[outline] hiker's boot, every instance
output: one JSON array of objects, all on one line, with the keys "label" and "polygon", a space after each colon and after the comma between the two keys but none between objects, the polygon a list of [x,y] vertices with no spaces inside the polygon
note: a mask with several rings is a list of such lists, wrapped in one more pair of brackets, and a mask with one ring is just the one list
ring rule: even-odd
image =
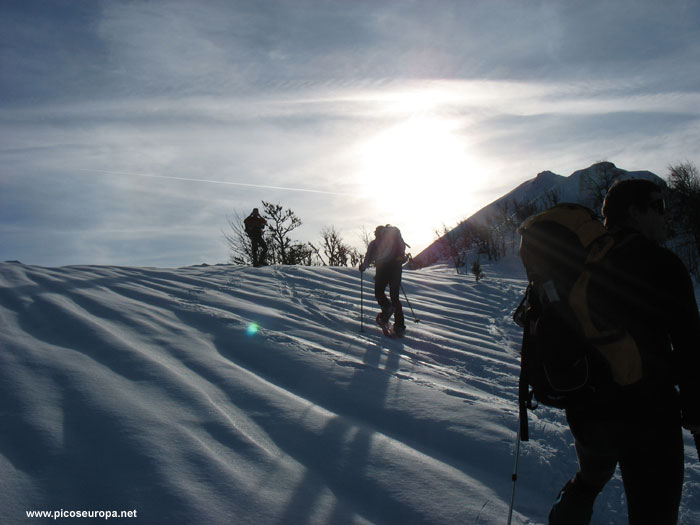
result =
[{"label": "hiker's boot", "polygon": [[570,480],[566,484],[561,490],[549,514],[549,525],[588,525],[591,519],[593,511],[593,505],[597,494],[590,491],[576,483]]}]

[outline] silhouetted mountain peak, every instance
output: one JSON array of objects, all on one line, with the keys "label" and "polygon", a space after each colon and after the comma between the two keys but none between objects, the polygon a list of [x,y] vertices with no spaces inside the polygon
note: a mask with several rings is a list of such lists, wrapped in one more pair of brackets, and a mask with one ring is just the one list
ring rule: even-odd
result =
[{"label": "silhouetted mountain peak", "polygon": [[[614,181],[635,178],[651,180],[660,184],[666,184],[661,178],[649,171],[628,171],[617,167],[613,162],[601,161],[581,170],[577,170],[567,177],[560,175],[548,170],[540,172],[533,178],[522,183],[512,190],[475,213],[463,222],[478,223],[484,225],[494,225],[503,221],[504,209],[512,213],[516,204],[522,207],[537,207],[543,210],[557,202],[573,202],[585,205],[595,210],[599,210],[606,191]],[[437,240],[415,257],[414,262],[420,267],[432,264],[441,258]]]}]

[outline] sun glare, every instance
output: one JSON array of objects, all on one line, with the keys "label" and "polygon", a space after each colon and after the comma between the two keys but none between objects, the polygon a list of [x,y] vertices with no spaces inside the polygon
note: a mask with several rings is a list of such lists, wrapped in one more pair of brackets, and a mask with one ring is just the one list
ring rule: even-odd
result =
[{"label": "sun glare", "polygon": [[366,188],[366,192],[377,201],[379,208],[395,221],[423,221],[431,230],[443,223],[449,224],[461,218],[472,205],[472,195],[481,174],[467,150],[465,142],[457,134],[457,124],[447,119],[431,116],[419,117],[415,116],[375,136],[365,144],[362,153],[362,166],[359,182]]}]

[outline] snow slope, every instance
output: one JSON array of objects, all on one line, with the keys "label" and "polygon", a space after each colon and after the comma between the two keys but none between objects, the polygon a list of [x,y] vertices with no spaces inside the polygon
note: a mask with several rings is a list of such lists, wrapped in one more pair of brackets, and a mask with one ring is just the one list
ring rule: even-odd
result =
[{"label": "snow slope", "polygon": [[[402,340],[386,339],[372,322],[376,310],[371,293],[371,270],[361,283],[358,271],[345,268],[201,266],[176,269],[97,267],[40,268],[14,263],[0,263],[0,523],[49,522],[45,519],[27,519],[26,511],[136,510],[137,517],[116,522],[163,523],[347,524],[378,523],[505,524],[511,495],[515,442],[519,331],[509,318],[525,285],[519,265],[508,261],[498,266],[485,266],[486,280],[476,283],[442,266],[404,274],[404,288],[421,323],[413,323],[410,308],[405,308],[409,330]],[[513,523],[543,523],[557,491],[575,470],[575,456],[561,412],[544,408],[531,415],[531,442],[522,444]],[[695,451],[686,437],[686,479],[681,524],[700,523],[700,471]],[[615,478],[596,503],[595,524],[626,524],[622,484]],[[360,332],[360,285],[364,286],[364,332]],[[58,522],[97,523],[105,519],[65,519]]]}]

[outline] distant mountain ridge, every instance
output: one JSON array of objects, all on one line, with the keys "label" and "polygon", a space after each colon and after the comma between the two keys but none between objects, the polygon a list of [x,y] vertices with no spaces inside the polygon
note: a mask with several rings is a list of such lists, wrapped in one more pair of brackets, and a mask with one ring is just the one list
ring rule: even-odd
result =
[{"label": "distant mountain ridge", "polygon": [[[600,206],[600,186],[609,186],[613,181],[628,179],[646,179],[665,185],[665,181],[655,174],[647,170],[629,171],[619,168],[613,162],[599,162],[587,168],[575,171],[567,177],[548,171],[543,171],[533,178],[524,182],[511,191],[482,208],[464,221],[486,225],[490,225],[501,220],[503,207],[514,202],[521,204],[538,203],[542,209],[556,202],[573,202],[595,208]],[[432,264],[441,259],[440,246],[441,237],[412,259],[417,267],[424,267]]]}]

